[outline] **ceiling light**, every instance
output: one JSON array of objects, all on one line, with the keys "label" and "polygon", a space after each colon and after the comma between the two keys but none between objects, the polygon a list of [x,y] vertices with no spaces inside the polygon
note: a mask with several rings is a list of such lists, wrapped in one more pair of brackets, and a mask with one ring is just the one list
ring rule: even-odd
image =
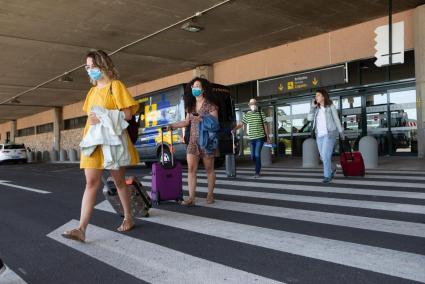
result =
[{"label": "ceiling light", "polygon": [[67,73],[66,73],[61,77],[60,76],[59,81],[61,82],[70,83],[68,82],[73,82],[73,78]]},{"label": "ceiling light", "polygon": [[186,22],[188,23],[184,23],[181,27],[181,29],[182,29],[189,32],[193,32],[193,33],[201,31],[203,28],[197,25],[192,22]]}]

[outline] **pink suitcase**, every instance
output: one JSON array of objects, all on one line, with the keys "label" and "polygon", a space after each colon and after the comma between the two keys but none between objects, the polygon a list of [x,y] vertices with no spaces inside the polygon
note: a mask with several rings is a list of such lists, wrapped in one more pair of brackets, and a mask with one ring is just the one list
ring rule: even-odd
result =
[{"label": "pink suitcase", "polygon": [[[174,161],[173,149],[171,149],[171,161],[167,162],[164,162],[163,139],[163,134],[164,128],[161,131],[162,140],[161,147],[161,157],[160,161],[153,164],[152,167],[152,175],[151,198],[152,202],[156,205],[159,205],[161,201],[175,200],[175,201],[179,202],[183,200],[182,179],[182,167],[180,161]],[[173,147],[173,143],[171,138],[171,148]]]}]

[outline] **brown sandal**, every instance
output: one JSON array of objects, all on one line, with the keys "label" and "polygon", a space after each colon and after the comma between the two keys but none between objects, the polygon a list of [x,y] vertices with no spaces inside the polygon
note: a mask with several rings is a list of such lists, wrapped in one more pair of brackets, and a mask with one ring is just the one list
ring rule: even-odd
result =
[{"label": "brown sandal", "polygon": [[194,197],[193,199],[188,198],[190,199],[185,200],[181,202],[181,205],[188,207],[192,207],[195,206],[195,201]]},{"label": "brown sandal", "polygon": [[132,219],[126,218],[124,218],[122,224],[117,229],[117,231],[122,232],[124,232],[129,231],[135,227],[135,225]]},{"label": "brown sandal", "polygon": [[213,195],[214,194],[208,194],[206,199],[206,203],[208,204],[212,204],[216,202],[215,201]]},{"label": "brown sandal", "polygon": [[79,229],[74,229],[66,231],[62,234],[63,237],[69,239],[77,241],[84,243],[85,241],[85,233],[82,229],[78,228]]}]

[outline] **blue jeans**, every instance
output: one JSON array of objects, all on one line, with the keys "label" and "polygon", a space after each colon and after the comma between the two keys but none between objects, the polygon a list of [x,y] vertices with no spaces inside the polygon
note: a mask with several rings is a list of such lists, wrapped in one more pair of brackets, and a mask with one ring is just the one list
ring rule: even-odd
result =
[{"label": "blue jeans", "polygon": [[250,140],[250,144],[251,158],[255,163],[255,173],[258,174],[260,173],[261,167],[261,152],[264,142],[264,138],[257,138],[259,139],[254,139]]},{"label": "blue jeans", "polygon": [[323,163],[323,167],[324,177],[327,178],[331,178],[332,172],[332,156],[334,147],[336,140],[337,139],[333,136],[329,135],[324,135],[324,136],[316,138],[317,144],[321,159]]}]

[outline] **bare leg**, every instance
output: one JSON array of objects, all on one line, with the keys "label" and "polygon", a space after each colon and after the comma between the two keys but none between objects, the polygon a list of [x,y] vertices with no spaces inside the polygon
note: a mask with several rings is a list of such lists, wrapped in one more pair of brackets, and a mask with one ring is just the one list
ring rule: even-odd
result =
[{"label": "bare leg", "polygon": [[188,181],[189,195],[189,199],[185,202],[182,204],[186,205],[190,205],[195,202],[195,197],[197,181],[197,172],[198,168],[199,160],[198,156],[190,154],[187,154],[188,172]]},{"label": "bare leg", "polygon": [[81,210],[80,223],[78,228],[66,231],[61,235],[66,238],[71,239],[78,241],[85,242],[85,233],[94,208],[97,193],[97,189],[99,188],[101,181],[102,170],[96,169],[85,169],[86,185],[82,200]]},{"label": "bare leg", "polygon": [[131,206],[130,202],[131,194],[126,184],[125,179],[125,169],[126,168],[122,167],[118,170],[111,170],[109,171],[114,180],[118,193],[120,200],[124,210],[124,220],[120,227],[116,230],[121,231],[127,231],[133,228],[134,224],[133,217],[131,213]]},{"label": "bare leg", "polygon": [[203,163],[207,174],[208,184],[208,188],[207,203],[210,204],[214,203],[214,201],[213,192],[215,187],[216,177],[214,169],[214,157],[204,157],[203,159]]},{"label": "bare leg", "polygon": [[89,223],[89,221],[92,215],[96,200],[96,197],[99,186],[100,188],[101,180],[102,170],[98,169],[85,169],[86,185],[82,201],[80,220],[79,227],[84,233]]}]

